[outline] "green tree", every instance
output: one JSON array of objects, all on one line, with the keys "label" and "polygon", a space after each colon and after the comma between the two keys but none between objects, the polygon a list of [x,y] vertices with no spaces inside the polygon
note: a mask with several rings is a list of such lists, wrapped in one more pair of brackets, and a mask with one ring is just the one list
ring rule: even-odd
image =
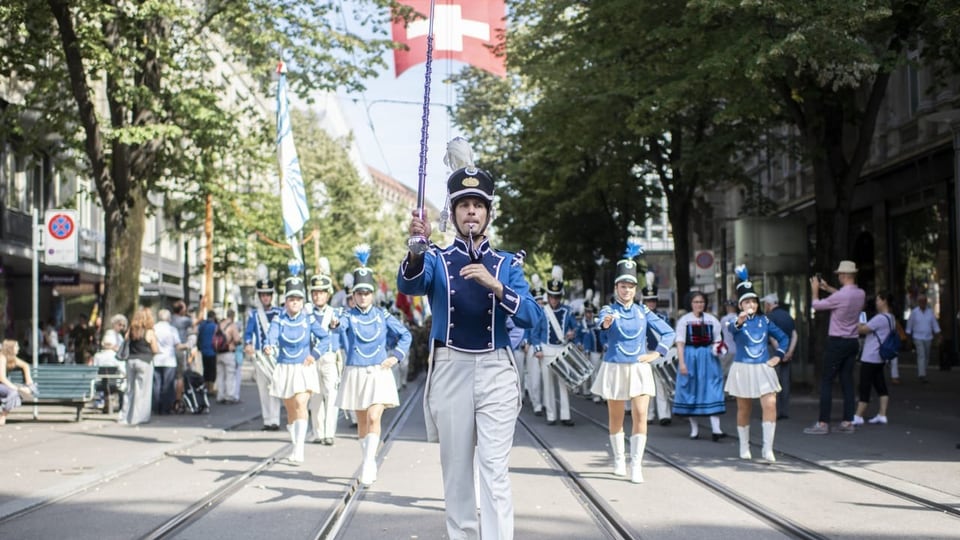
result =
[{"label": "green tree", "polygon": [[[354,88],[383,63],[379,56],[391,43],[383,37],[387,11],[361,11],[356,25],[373,25],[379,36],[369,41],[345,31],[339,1],[266,0],[250,2],[214,1],[187,4],[152,0],[125,1],[9,0],[0,9],[0,24],[9,31],[0,44],[0,77],[26,82],[30,87],[23,108],[41,112],[34,132],[63,134],[67,148],[85,158],[77,161],[83,173],[91,176],[106,216],[106,313],[131,312],[136,304],[146,192],[162,190],[183,190],[206,194],[227,188],[255,151],[257,130],[243,127],[248,123],[270,123],[257,112],[255,92],[238,91],[235,81],[242,80],[261,95],[268,94],[273,68],[281,50],[289,61],[291,87],[304,93],[346,85]],[[370,0],[362,4],[374,9],[395,4],[388,0]]]}]

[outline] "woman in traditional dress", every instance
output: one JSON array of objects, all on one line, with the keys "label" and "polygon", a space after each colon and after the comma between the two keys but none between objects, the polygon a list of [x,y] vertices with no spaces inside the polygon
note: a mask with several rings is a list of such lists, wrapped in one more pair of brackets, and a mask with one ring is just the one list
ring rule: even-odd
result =
[{"label": "woman in traditional dress", "polygon": [[716,442],[726,436],[721,429],[719,415],[725,413],[722,365],[719,358],[722,335],[720,323],[712,314],[705,312],[706,304],[706,296],[701,292],[693,292],[690,296],[690,311],[678,320],[676,324],[678,371],[673,409],[673,414],[687,416],[690,423],[690,439],[697,439],[699,434],[698,417],[709,416],[713,441]]}]

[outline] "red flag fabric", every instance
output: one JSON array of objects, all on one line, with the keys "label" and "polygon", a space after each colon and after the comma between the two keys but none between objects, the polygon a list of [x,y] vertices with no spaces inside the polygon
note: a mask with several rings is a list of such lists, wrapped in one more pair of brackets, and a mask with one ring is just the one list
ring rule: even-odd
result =
[{"label": "red flag fabric", "polygon": [[[489,46],[497,43],[499,31],[505,28],[506,9],[504,0],[436,0],[434,8],[434,41],[433,60],[448,59],[464,62],[502,77],[506,75],[505,58],[494,55]],[[396,77],[412,66],[426,62],[427,37],[429,26],[430,0],[403,0],[399,3],[410,6],[425,18],[414,20],[406,27],[402,21],[392,23],[392,33],[394,41],[406,44],[409,50],[398,50],[394,52]]]}]

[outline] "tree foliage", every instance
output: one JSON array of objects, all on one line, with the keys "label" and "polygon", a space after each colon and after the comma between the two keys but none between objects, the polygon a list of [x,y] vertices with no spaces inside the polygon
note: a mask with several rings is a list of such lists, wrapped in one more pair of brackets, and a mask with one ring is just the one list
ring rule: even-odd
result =
[{"label": "tree foliage", "polygon": [[[25,83],[29,91],[23,95],[22,109],[39,113],[31,129],[17,129],[21,151],[30,152],[31,141],[28,132],[63,136],[63,155],[85,157],[77,160],[82,172],[92,178],[106,220],[106,312],[132,312],[137,300],[145,195],[151,191],[184,192],[193,201],[205,199],[193,195],[229,195],[236,179],[261,162],[269,140],[258,126],[272,125],[257,97],[270,93],[272,70],[282,52],[290,67],[291,88],[307,95],[314,90],[359,85],[359,81],[383,65],[380,54],[392,44],[381,37],[366,41],[349,32],[340,2],[276,0],[186,2],[95,0],[9,0],[0,9],[0,24],[8,33],[0,42],[0,77]],[[371,11],[360,11],[355,24],[376,28],[382,37],[388,11],[375,9],[394,4],[388,0],[368,0]]]}]

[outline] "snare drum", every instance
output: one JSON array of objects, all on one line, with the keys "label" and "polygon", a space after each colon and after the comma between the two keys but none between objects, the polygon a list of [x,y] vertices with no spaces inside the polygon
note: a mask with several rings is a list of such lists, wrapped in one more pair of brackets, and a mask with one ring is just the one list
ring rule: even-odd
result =
[{"label": "snare drum", "polygon": [[666,356],[651,363],[655,377],[659,380],[663,389],[671,402],[674,398],[676,385],[677,371],[677,348],[671,347]]},{"label": "snare drum", "polygon": [[594,370],[594,366],[590,361],[588,355],[581,351],[572,343],[567,343],[553,361],[549,363],[549,368],[571,389],[576,389],[589,379]]}]

